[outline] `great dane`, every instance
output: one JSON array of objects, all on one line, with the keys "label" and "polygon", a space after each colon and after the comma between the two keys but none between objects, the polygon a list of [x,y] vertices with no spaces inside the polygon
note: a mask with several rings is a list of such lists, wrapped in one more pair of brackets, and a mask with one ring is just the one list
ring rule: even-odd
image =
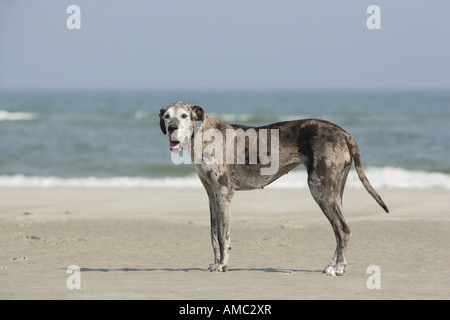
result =
[{"label": "great dane", "polygon": [[[346,267],[346,248],[351,234],[343,216],[342,196],[347,176],[353,161],[360,180],[368,192],[385,211],[389,212],[388,208],[368,180],[363,169],[361,155],[357,144],[352,136],[340,127],[327,121],[310,119],[280,122],[258,127],[253,127],[225,123],[205,113],[200,106],[177,102],[160,110],[160,125],[162,132],[169,136],[169,146],[172,153],[177,154],[184,150],[188,152],[209,199],[211,226],[211,238],[214,255],[214,263],[209,266],[209,271],[226,271],[228,267],[229,252],[231,248],[230,231],[230,203],[236,190],[248,190],[262,188],[301,164],[306,167],[308,176],[307,181],[311,194],[331,224],[335,235],[337,246],[331,261],[322,271],[328,275],[343,275]],[[238,161],[238,152],[235,143],[238,135],[232,132],[251,132],[256,135],[258,143],[255,149],[260,149],[266,143],[266,151],[273,154],[265,158],[260,154],[252,158],[255,144],[250,141],[251,134],[244,135],[245,143],[240,145],[245,147],[244,161]],[[267,158],[279,161],[275,169],[262,175],[262,170],[269,167]],[[204,133],[212,130],[214,134],[206,138]],[[271,146],[278,144],[275,155]],[[223,135],[219,140],[218,133]],[[199,149],[201,157],[197,156]],[[215,142],[214,148],[210,147]]]}]

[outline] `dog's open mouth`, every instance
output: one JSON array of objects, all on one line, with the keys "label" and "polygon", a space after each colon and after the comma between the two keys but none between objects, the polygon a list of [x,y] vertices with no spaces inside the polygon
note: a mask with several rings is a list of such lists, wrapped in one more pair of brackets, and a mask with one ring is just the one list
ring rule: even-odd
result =
[{"label": "dog's open mouth", "polygon": [[171,151],[174,152],[178,153],[182,151],[182,146],[181,142],[174,140],[169,142],[169,146]]}]

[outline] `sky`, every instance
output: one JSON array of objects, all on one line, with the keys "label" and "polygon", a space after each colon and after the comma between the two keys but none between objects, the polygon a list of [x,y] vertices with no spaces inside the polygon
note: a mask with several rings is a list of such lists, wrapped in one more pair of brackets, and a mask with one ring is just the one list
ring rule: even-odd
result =
[{"label": "sky", "polygon": [[[308,0],[43,0],[0,0],[0,90],[118,90],[122,89],[143,90],[237,90],[257,89],[296,90],[349,89],[353,90],[406,89],[450,89],[450,2],[441,0],[370,0]],[[380,29],[368,29],[366,21],[372,15],[365,10],[374,3],[380,7]],[[68,29],[66,23],[72,14],[66,12],[70,4],[80,7],[80,29]]]}]

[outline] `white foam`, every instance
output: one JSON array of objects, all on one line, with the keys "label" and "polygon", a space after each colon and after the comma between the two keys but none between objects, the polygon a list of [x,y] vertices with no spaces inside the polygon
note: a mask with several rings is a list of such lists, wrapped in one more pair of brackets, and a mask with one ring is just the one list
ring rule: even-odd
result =
[{"label": "white foam", "polygon": [[134,119],[136,120],[140,120],[148,118],[151,116],[151,113],[147,111],[138,111],[134,113]]},{"label": "white foam", "polygon": [[11,112],[4,110],[0,110],[0,121],[22,121],[31,120],[35,119],[36,115],[34,113],[22,112]]},{"label": "white foam", "polygon": [[[366,175],[371,183],[376,188],[393,188],[416,189],[443,188],[449,190],[450,190],[450,174],[436,172],[416,171],[408,170],[401,168],[385,167],[383,168],[370,168],[366,171]],[[362,187],[355,171],[351,176],[349,173],[348,184],[351,188],[358,184]]]},{"label": "white foam", "polygon": [[152,179],[148,178],[128,177],[120,177],[104,178],[92,177],[70,178],[63,178],[51,176],[48,177],[36,176],[12,175],[14,176],[0,176],[0,187],[27,188],[39,188],[62,187],[101,188],[159,188],[200,187],[201,183],[197,177],[163,178],[156,178]]},{"label": "white foam", "polygon": [[[382,168],[371,168],[365,169],[365,173],[371,184],[375,188],[391,188],[414,189],[418,189],[441,188],[450,190],[450,174],[436,172],[416,171],[408,170],[401,168],[386,167]],[[307,175],[306,171],[297,170],[287,174],[287,175],[274,182],[270,187],[279,188],[307,188]],[[364,188],[355,171],[353,168],[349,173],[346,184],[346,188]]]},{"label": "white foam", "polygon": [[[197,176],[157,178],[121,177],[104,178],[94,177],[70,178],[15,175],[10,176],[4,175],[0,177],[0,187],[25,188],[75,187],[79,188],[203,188]],[[413,171],[400,168],[387,167],[383,168],[369,168],[365,170],[367,177],[375,189],[384,188],[425,189],[434,188],[442,188],[450,191],[450,174],[434,172],[417,171]],[[299,188],[304,189],[308,188],[307,183],[307,174],[305,170],[294,170],[271,184],[266,188]],[[349,174],[346,186],[348,188],[363,188],[362,184],[357,176],[356,172],[352,169]]]}]

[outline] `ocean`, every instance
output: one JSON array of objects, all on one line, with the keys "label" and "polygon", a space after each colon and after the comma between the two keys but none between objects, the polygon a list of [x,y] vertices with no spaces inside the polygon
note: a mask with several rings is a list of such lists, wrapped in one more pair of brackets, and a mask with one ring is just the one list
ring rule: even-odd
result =
[{"label": "ocean", "polygon": [[[450,188],[450,92],[446,91],[189,91],[144,91],[10,92],[0,91],[0,187],[171,187],[202,187],[191,164],[174,165],[171,160],[167,137],[162,134],[159,127],[159,109],[179,100],[202,106],[207,113],[227,122],[254,125],[262,125],[279,121],[310,118],[324,119],[339,125],[354,136],[359,146],[367,176],[375,188]],[[300,166],[286,176],[270,185],[276,188],[307,188],[305,167]],[[346,186],[362,188],[353,168]]]}]

